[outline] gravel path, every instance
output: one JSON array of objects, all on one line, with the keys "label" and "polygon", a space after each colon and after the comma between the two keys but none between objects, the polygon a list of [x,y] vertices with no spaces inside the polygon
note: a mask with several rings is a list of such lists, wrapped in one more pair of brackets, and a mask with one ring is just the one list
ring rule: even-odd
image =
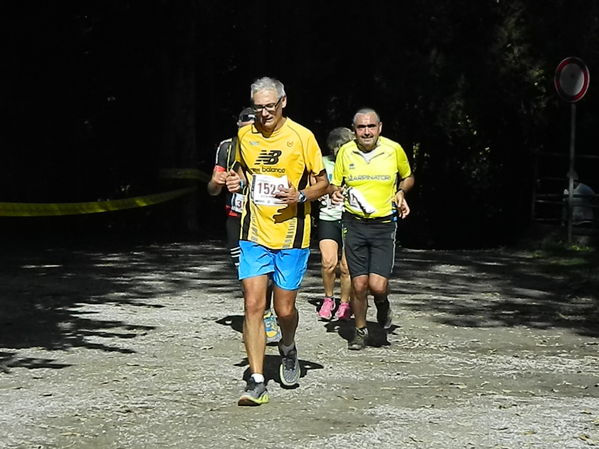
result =
[{"label": "gravel path", "polygon": [[358,352],[346,350],[352,323],[319,322],[314,311],[321,294],[318,255],[315,251],[297,303],[301,315],[297,343],[303,372],[299,387],[285,390],[278,382],[278,353],[275,345],[267,348],[266,376],[272,402],[256,408],[237,407],[247,363],[241,339],[242,301],[224,251],[218,242],[133,245],[129,248],[80,246],[76,248],[8,251],[2,256],[0,312],[0,448],[8,448],[335,448],[360,447],[393,448],[587,448],[599,445],[599,309],[597,295],[574,293],[558,272],[546,270],[545,261],[528,253],[512,251],[399,251],[390,300],[395,313],[393,331],[386,336],[376,325],[373,307],[369,311],[369,326],[374,346]]}]

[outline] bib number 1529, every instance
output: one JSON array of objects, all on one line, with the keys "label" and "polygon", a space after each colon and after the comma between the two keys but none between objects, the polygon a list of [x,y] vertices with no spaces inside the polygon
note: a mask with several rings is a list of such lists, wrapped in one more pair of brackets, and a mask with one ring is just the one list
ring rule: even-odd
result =
[{"label": "bib number 1529", "polygon": [[288,188],[288,183],[287,176],[277,177],[266,175],[254,175],[253,179],[252,198],[253,202],[258,205],[279,205],[284,204],[281,200],[275,197],[275,194],[282,188]]}]

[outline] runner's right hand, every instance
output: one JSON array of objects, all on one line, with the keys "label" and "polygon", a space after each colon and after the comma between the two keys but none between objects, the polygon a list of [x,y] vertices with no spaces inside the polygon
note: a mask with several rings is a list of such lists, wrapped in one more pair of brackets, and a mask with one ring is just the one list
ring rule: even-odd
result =
[{"label": "runner's right hand", "polygon": [[213,173],[212,179],[214,183],[220,186],[224,186],[225,185],[228,174],[227,172],[221,169],[222,170],[217,170],[215,169]]},{"label": "runner's right hand", "polygon": [[226,178],[226,184],[227,188],[231,193],[235,193],[240,191],[240,183],[241,179],[237,173],[233,170],[230,170]]},{"label": "runner's right hand", "polygon": [[344,199],[344,187],[342,187],[337,190],[336,190],[331,194],[330,195],[332,204],[339,204],[343,203]]}]

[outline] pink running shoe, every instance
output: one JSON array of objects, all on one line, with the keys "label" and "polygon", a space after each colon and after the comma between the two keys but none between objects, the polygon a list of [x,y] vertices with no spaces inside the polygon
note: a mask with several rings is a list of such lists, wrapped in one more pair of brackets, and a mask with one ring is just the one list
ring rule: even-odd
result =
[{"label": "pink running shoe", "polygon": [[333,298],[329,297],[325,297],[323,300],[321,307],[318,313],[319,317],[324,320],[330,320],[332,316],[333,311],[335,307],[335,302]]},{"label": "pink running shoe", "polygon": [[336,312],[335,317],[339,320],[349,320],[352,314],[352,312],[350,304],[344,302],[339,304],[339,306]]}]

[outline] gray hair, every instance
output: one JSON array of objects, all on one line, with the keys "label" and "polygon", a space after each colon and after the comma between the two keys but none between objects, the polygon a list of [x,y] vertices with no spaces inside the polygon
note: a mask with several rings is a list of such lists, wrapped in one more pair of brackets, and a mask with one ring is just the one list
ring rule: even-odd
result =
[{"label": "gray hair", "polygon": [[376,118],[377,122],[381,122],[379,114],[373,109],[371,108],[360,108],[354,115],[352,122],[353,125],[355,125],[356,121],[358,115],[369,114],[374,114]]},{"label": "gray hair", "polygon": [[268,77],[263,77],[254,81],[251,85],[251,91],[250,100],[252,100],[255,94],[260,91],[265,90],[272,90],[276,92],[278,98],[284,97],[286,95],[283,83],[278,80],[274,78]]},{"label": "gray hair", "polygon": [[334,151],[346,143],[350,141],[354,138],[354,132],[348,128],[344,127],[337,127],[330,131],[327,138],[326,143],[330,154],[334,154]]}]

